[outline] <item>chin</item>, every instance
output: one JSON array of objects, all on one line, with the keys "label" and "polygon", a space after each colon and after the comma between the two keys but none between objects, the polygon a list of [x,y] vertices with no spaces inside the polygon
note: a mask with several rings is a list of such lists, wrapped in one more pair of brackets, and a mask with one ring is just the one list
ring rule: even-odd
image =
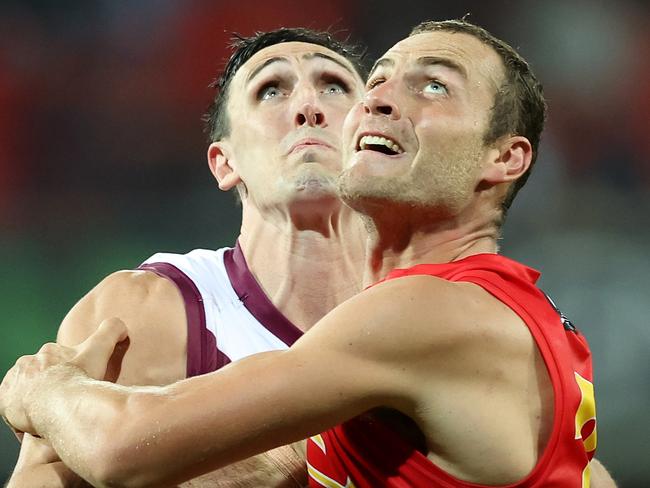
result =
[{"label": "chin", "polygon": [[338,193],[327,188],[316,186],[310,186],[305,187],[297,188],[295,193],[293,195],[292,199],[298,201],[319,201],[327,199],[339,199]]},{"label": "chin", "polygon": [[316,179],[301,181],[299,185],[295,186],[287,202],[292,211],[312,217],[335,211],[342,206],[338,191],[333,182]]},{"label": "chin", "polygon": [[361,213],[367,214],[371,208],[384,205],[388,202],[397,202],[400,198],[398,190],[394,183],[394,179],[378,177],[363,177],[356,173],[345,171],[338,180],[338,190],[342,201],[351,208]]},{"label": "chin", "polygon": [[293,178],[292,186],[296,192],[308,195],[338,195],[338,191],[335,177],[319,168],[316,172],[312,167],[311,169],[302,171]]},{"label": "chin", "polygon": [[427,181],[413,181],[411,176],[401,177],[388,177],[382,176],[364,177],[355,172],[345,171],[339,179],[339,192],[341,200],[355,211],[370,216],[385,212],[388,208],[408,210],[420,209],[442,217],[452,216],[459,205],[457,195],[426,185]]}]

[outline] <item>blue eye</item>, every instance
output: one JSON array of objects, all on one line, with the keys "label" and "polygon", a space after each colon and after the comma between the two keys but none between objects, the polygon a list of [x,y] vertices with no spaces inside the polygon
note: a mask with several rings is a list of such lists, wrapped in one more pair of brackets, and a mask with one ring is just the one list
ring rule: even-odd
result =
[{"label": "blue eye", "polygon": [[341,84],[337,83],[328,83],[325,87],[323,91],[323,93],[328,94],[342,94],[347,93],[346,87]]},{"label": "blue eye", "polygon": [[423,91],[426,93],[439,94],[446,94],[447,92],[445,85],[439,82],[435,81],[431,81],[425,86]]},{"label": "blue eye", "polygon": [[258,97],[261,100],[266,100],[277,97],[277,96],[281,95],[281,93],[280,89],[276,86],[269,86],[265,87],[259,92]]}]

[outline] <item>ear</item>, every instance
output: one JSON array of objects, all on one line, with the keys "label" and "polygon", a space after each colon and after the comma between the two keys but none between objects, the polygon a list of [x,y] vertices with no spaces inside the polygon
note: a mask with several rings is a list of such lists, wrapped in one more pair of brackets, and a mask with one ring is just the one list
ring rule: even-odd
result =
[{"label": "ear", "polygon": [[208,164],[213,175],[217,181],[218,185],[221,190],[227,191],[234,187],[242,181],[235,167],[230,146],[227,141],[219,141],[211,143],[207,152]]},{"label": "ear", "polygon": [[502,140],[497,142],[495,146],[496,151],[489,151],[493,158],[483,172],[483,181],[494,185],[505,182],[509,183],[519,178],[527,171],[531,164],[533,152],[532,147],[528,139],[522,136],[509,136]]}]

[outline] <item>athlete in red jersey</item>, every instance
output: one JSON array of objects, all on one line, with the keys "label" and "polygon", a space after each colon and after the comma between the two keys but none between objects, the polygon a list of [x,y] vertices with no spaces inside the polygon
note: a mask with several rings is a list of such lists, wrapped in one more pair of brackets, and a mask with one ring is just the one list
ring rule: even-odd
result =
[{"label": "athlete in red jersey", "polygon": [[[323,458],[334,466],[319,466],[325,476],[313,480],[324,486],[523,486],[586,487],[590,485],[589,457],[595,448],[594,409],[588,349],[567,321],[563,322],[534,284],[536,273],[497,255],[497,243],[505,211],[528,175],[539,141],[546,109],[539,84],[518,52],[482,29],[460,20],[423,24],[387,52],[373,67],[364,100],[351,110],[344,125],[346,167],[339,181],[343,200],[365,216],[368,232],[366,282],[378,282],[396,268],[408,268],[339,305],[287,350],[251,356],[210,374],[156,389],[126,388],[92,380],[79,369],[105,359],[105,351],[93,362],[85,345],[78,348],[51,347],[34,358],[25,358],[7,375],[0,389],[0,411],[16,428],[44,436],[74,471],[98,485],[165,486],[276,446],[316,435],[315,445],[336,456]],[[247,103],[272,107],[290,103],[285,86],[290,79],[263,85]],[[104,330],[110,345],[125,335],[118,325]],[[341,90],[326,83],[318,93],[335,94]],[[340,424],[333,435],[316,436]]]},{"label": "athlete in red jersey", "polygon": [[[487,291],[514,311],[528,327],[541,353],[553,386],[555,419],[547,446],[534,469],[523,480],[508,486],[517,487],[553,487],[588,486],[588,464],[594,454],[596,446],[595,409],[591,357],[586,341],[574,326],[561,314],[544,293],[535,286],[539,273],[516,262],[495,254],[479,254],[448,264],[424,264],[391,272],[384,281],[417,275],[430,275],[450,281],[474,283]],[[307,449],[310,486],[324,487],[354,486],[358,488],[391,487],[397,488],[434,486],[447,487],[471,487],[484,486],[459,480],[434,464],[418,446],[411,443],[380,420],[368,415],[351,420],[309,440]]]}]

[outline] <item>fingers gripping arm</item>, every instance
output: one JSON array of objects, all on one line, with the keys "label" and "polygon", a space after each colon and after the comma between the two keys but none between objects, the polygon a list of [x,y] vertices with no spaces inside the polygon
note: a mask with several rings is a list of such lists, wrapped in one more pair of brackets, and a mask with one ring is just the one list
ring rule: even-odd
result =
[{"label": "fingers gripping arm", "polygon": [[[96,486],[164,486],[185,480],[277,446],[303,439],[378,405],[396,408],[403,400],[405,380],[403,370],[391,364],[396,356],[394,343],[385,340],[385,333],[372,333],[376,326],[383,328],[392,321],[390,315],[373,302],[358,309],[369,311],[370,318],[347,308],[326,321],[329,325],[317,326],[288,351],[264,353],[246,358],[215,373],[182,381],[167,387],[126,388],[89,379],[78,369],[68,364],[50,369],[48,383],[56,386],[43,391],[30,404],[30,417],[37,431],[51,441],[65,462]],[[64,416],[56,413],[71,412]]]},{"label": "fingers gripping arm", "polygon": [[[70,346],[78,344],[89,336],[103,319],[113,316],[120,316],[128,326],[130,343],[123,361],[111,361],[106,377],[119,383],[144,385],[151,384],[167,384],[185,377],[185,340],[183,336],[186,330],[183,301],[177,301],[177,291],[171,282],[152,273],[136,272],[121,272],[110,276],[74,307],[62,325],[59,334],[59,342]],[[293,477],[299,478],[305,472],[304,461],[296,456],[284,456],[279,466],[279,460],[262,454],[258,459],[245,460],[240,466],[229,466],[198,481],[209,486],[294,486]],[[21,464],[21,479],[29,479],[30,473],[44,472],[37,463]],[[53,477],[51,483],[43,486],[59,487],[63,486]],[[29,444],[22,447],[25,457],[29,456]],[[56,469],[65,469],[56,457]],[[277,451],[287,455],[286,447]],[[26,482],[17,486],[35,486]],[[298,464],[304,467],[299,470]]]},{"label": "fingers gripping arm", "polygon": [[[185,341],[184,334],[186,329],[183,304],[174,285],[167,280],[151,273],[137,272],[118,272],[105,279],[77,303],[62,322],[57,339],[59,344],[74,346],[82,342],[95,331],[99,324],[108,317],[118,316],[127,321],[131,336],[131,342],[127,351],[121,351],[111,359],[106,377],[111,381],[144,384],[162,384],[175,381],[185,376]],[[33,441],[22,442],[19,459],[8,487],[43,486],[49,488],[58,488],[88,485],[64,465],[50,448],[50,456],[42,457],[42,451],[48,447],[42,439],[37,447]],[[154,349],[150,334],[155,334],[158,344]],[[161,357],[165,358],[164,364],[159,361]]]}]

